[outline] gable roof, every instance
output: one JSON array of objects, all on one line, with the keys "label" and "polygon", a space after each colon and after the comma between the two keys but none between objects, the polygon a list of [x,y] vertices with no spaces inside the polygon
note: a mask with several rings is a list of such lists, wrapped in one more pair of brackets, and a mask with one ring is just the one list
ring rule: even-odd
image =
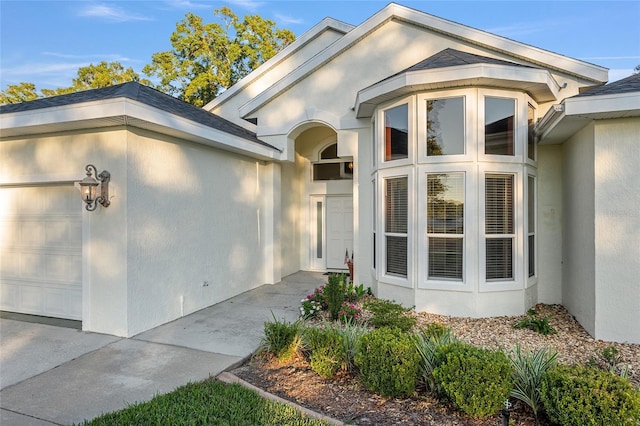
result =
[{"label": "gable roof", "polygon": [[302,66],[292,72],[240,108],[240,117],[249,117],[258,109],[349,48],[387,22],[391,20],[401,21],[436,32],[479,47],[521,59],[528,63],[539,64],[546,69],[553,69],[561,72],[598,85],[604,83],[607,79],[608,72],[605,68],[545,50],[531,46],[447,20],[391,2],[385,7],[308,61]]},{"label": "gable roof", "polygon": [[[273,158],[277,158],[281,150],[257,138],[256,134],[219,116],[137,82],[129,82],[113,86],[40,99],[21,103],[0,106],[0,127],[3,137],[9,137],[86,128],[125,125],[148,129],[209,145],[223,147],[233,151],[249,154],[274,152],[266,156]],[[250,146],[260,147],[257,151]]]}]

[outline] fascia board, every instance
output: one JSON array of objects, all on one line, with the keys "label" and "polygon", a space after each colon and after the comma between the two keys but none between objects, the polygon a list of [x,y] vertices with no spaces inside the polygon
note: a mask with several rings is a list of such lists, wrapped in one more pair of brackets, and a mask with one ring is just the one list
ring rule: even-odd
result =
[{"label": "fascia board", "polygon": [[565,100],[565,111],[568,116],[579,116],[577,115],[587,116],[602,113],[610,113],[636,110],[640,111],[640,92],[623,93],[608,95],[583,96],[579,97],[569,98]]},{"label": "fascia board", "polygon": [[183,134],[185,139],[192,139],[202,144],[265,159],[279,159],[279,150],[258,144],[228,133],[161,110],[143,103],[126,98],[115,98],[110,100],[90,102],[38,110],[12,113],[0,115],[0,130],[74,122],[95,120],[112,117],[124,116],[150,123],[155,126],[159,126],[158,131],[162,133],[162,128]]},{"label": "fascia board", "polygon": [[553,69],[580,77],[593,82],[602,84],[608,80],[608,70],[603,67],[581,61],[495,35],[402,6],[391,3],[297,69],[240,108],[240,117],[246,117],[299,81],[322,65],[338,55],[384,23],[393,18],[439,32],[460,40],[519,58],[529,63],[539,64],[545,68]]},{"label": "fascia board", "polygon": [[354,26],[337,20],[332,18],[325,18],[298,38],[291,44],[257,68],[207,104],[203,108],[209,111],[217,107],[222,104],[273,68],[314,40],[327,30],[334,30],[345,34],[354,29]]}]

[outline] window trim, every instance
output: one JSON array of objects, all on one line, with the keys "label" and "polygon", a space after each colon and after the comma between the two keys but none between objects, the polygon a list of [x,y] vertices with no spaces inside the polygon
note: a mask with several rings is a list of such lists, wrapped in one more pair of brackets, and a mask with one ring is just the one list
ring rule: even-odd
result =
[{"label": "window trim", "polygon": [[[473,89],[459,89],[455,90],[447,90],[417,95],[417,130],[416,143],[418,147],[418,163],[440,163],[465,162],[472,161],[476,158],[478,146],[475,120],[475,114],[472,113],[478,103],[477,90]],[[464,154],[459,154],[436,156],[428,156],[426,145],[427,128],[426,122],[427,118],[426,102],[430,100],[458,98],[463,97],[464,119]]]},{"label": "window trim", "polygon": [[[394,168],[413,165],[415,160],[416,133],[415,95],[412,95],[379,107],[377,114],[376,151],[377,168],[380,170],[387,168]],[[407,150],[407,158],[392,160],[385,160],[385,145],[384,136],[386,133],[384,129],[384,113],[389,110],[407,103],[408,118]]]},{"label": "window trim", "polygon": [[[523,279],[524,269],[524,232],[523,211],[525,204],[523,198],[523,174],[524,170],[522,165],[494,164],[480,164],[477,184],[478,204],[478,239],[477,250],[479,258],[478,265],[479,292],[518,290],[524,288],[526,280]],[[486,221],[485,177],[492,174],[501,175],[514,175],[513,195],[514,205],[514,225],[512,253],[513,261],[513,270],[512,279],[490,281],[486,280]]]},{"label": "window trim", "polygon": [[[413,288],[414,275],[413,271],[414,265],[414,236],[415,232],[414,219],[414,201],[415,197],[414,176],[414,172],[412,167],[403,167],[379,171],[377,183],[378,218],[377,231],[377,250],[378,254],[377,271],[378,280],[383,283],[409,288]],[[387,265],[386,252],[386,241],[387,233],[385,229],[386,220],[385,195],[386,183],[387,179],[400,178],[407,177],[407,198],[408,202],[407,209],[407,277],[402,277],[395,275],[386,274]]]},{"label": "window trim", "polygon": [[428,272],[428,260],[418,262],[419,267],[418,274],[418,289],[459,291],[468,292],[472,291],[475,280],[478,257],[476,249],[475,251],[477,230],[475,215],[467,214],[469,207],[477,205],[476,192],[473,190],[477,180],[476,167],[471,164],[454,165],[446,164],[435,164],[427,166],[420,166],[418,174],[418,229],[417,233],[418,237],[418,259],[428,259],[427,225],[427,175],[443,173],[464,173],[465,214],[464,219],[463,250],[463,281],[440,279],[429,279]]}]

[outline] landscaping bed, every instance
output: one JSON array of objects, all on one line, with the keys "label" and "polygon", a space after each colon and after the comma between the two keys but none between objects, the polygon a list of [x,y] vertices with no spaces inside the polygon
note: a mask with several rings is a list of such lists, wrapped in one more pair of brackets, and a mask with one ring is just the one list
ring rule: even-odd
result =
[{"label": "landscaping bed", "polygon": [[[420,382],[409,396],[391,397],[381,396],[367,389],[360,374],[353,370],[339,369],[331,379],[322,378],[310,365],[308,356],[298,350],[289,360],[282,361],[265,352],[232,372],[244,380],[264,390],[313,410],[353,425],[498,425],[503,423],[498,410],[487,416],[477,416],[473,418],[464,414],[444,398],[440,398],[433,392],[427,391],[425,384]],[[625,371],[635,388],[640,384],[640,345],[597,341],[590,337],[579,324],[561,305],[536,305],[535,316],[499,317],[478,319],[450,317],[424,313],[406,313],[416,319],[414,330],[436,323],[448,328],[460,340],[475,346],[509,353],[517,343],[524,352],[547,347],[557,352],[557,363],[587,365],[605,370]],[[517,399],[511,397],[511,425],[535,425],[536,421],[531,409]],[[514,324],[533,319],[553,328],[554,333],[545,335],[527,328],[515,329]],[[324,310],[311,319],[304,321],[303,327],[321,327],[327,325],[328,313]],[[539,415],[539,425],[551,424],[546,416]],[[367,320],[367,312],[363,311],[359,318],[360,322]]]}]

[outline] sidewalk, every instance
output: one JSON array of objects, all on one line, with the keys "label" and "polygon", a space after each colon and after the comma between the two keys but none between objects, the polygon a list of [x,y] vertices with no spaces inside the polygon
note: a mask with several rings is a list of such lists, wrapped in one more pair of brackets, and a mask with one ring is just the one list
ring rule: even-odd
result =
[{"label": "sidewalk", "polygon": [[0,425],[67,425],[123,408],[132,403],[151,399],[156,394],[168,392],[188,382],[201,380],[237,366],[257,349],[262,335],[264,322],[272,319],[272,311],[276,318],[297,319],[300,299],[325,282],[325,277],[318,273],[299,272],[285,278],[277,285],[266,285],[205,309],[127,339],[47,325],[0,319]]}]

